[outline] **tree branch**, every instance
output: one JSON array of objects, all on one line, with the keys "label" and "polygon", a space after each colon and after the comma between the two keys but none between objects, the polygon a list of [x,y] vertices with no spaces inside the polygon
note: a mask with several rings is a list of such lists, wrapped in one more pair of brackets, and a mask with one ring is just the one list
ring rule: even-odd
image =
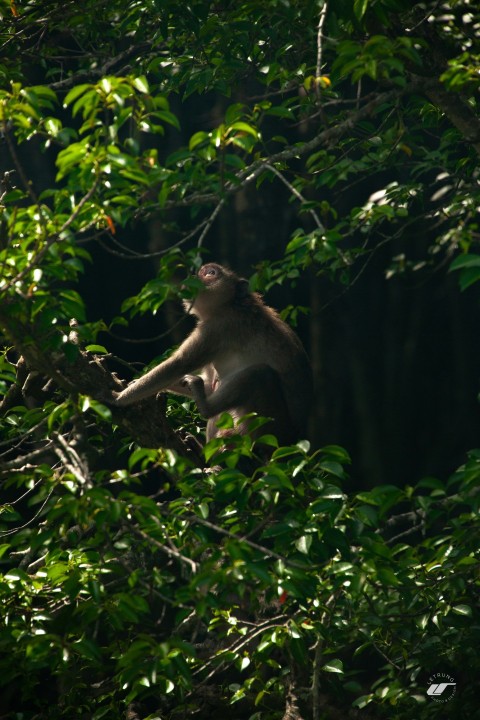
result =
[{"label": "tree branch", "polygon": [[473,110],[463,99],[459,93],[448,92],[439,80],[433,79],[424,81],[424,90],[425,94],[438,108],[442,110],[451,122],[463,136],[474,148],[479,156],[480,154],[480,120]]},{"label": "tree branch", "polygon": [[[58,387],[70,395],[87,395],[103,403],[111,391],[121,389],[121,384],[102,364],[96,356],[79,349],[77,358],[71,363],[62,353],[45,353],[31,328],[10,317],[8,303],[4,303],[0,308],[0,326],[4,327],[6,334],[19,353],[24,357],[29,367],[38,370],[48,378],[52,379]],[[143,447],[167,447],[176,451],[182,456],[191,458],[193,462],[201,466],[204,462],[199,449],[192,446],[170,427],[165,416],[165,404],[153,397],[140,403],[124,408],[111,408],[112,420]]]},{"label": "tree branch", "polygon": [[[413,85],[400,89],[391,90],[374,96],[360,108],[344,120],[331,127],[324,129],[310,140],[302,144],[290,146],[279,152],[253,162],[250,166],[237,173],[235,181],[226,184],[222,191],[222,197],[225,198],[241,190],[247,185],[253,182],[266,170],[271,170],[271,166],[275,163],[280,163],[293,159],[298,159],[309,154],[321,146],[329,147],[336,145],[342,136],[353,129],[358,123],[374,114],[378,107],[385,103],[389,103],[412,91],[414,86]],[[197,192],[184,199],[167,201],[165,205],[166,209],[218,203],[219,197],[217,193],[203,193]]]}]

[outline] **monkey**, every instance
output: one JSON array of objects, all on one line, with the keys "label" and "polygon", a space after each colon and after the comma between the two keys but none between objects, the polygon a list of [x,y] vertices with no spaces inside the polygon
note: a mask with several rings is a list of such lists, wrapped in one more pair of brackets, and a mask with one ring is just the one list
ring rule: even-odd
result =
[{"label": "monkey", "polygon": [[248,433],[248,421],[240,420],[251,412],[270,419],[269,425],[260,429],[260,433],[273,433],[281,445],[291,444],[305,437],[308,413],[313,387],[312,370],[306,353],[296,334],[279,316],[277,312],[265,304],[258,293],[250,292],[248,281],[238,276],[232,271],[216,263],[207,263],[200,268],[197,275],[203,286],[194,301],[184,300],[184,310],[198,319],[196,327],[181,345],[170,357],[114,395],[113,405],[126,406],[146,398],[160,391],[167,391],[193,398],[201,415],[207,418],[206,438],[232,435],[232,430],[220,430],[216,423],[220,413],[227,412],[235,419],[235,433],[244,434]]}]

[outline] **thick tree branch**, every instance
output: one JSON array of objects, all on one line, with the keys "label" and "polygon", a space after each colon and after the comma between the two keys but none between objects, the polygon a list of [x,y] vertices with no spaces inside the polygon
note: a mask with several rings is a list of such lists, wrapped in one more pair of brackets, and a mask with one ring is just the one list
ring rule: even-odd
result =
[{"label": "thick tree branch", "polygon": [[476,115],[474,111],[463,99],[459,93],[449,92],[439,81],[431,79],[425,82],[424,87],[425,94],[437,107],[443,111],[450,121],[471,145],[475,148],[476,152],[480,155],[480,118]]},{"label": "thick tree branch", "polygon": [[[337,124],[322,130],[310,140],[302,144],[290,146],[272,155],[257,160],[236,175],[236,181],[226,184],[222,191],[223,199],[234,194],[253,182],[264,172],[271,169],[272,165],[307,156],[320,147],[330,148],[336,145],[345,134],[353,132],[356,126],[365,119],[372,117],[381,106],[399,101],[402,97],[414,94],[424,94],[442,110],[452,123],[474,147],[480,155],[480,120],[458,94],[448,92],[438,80],[416,77],[402,89],[396,89],[373,95],[364,105]],[[181,207],[218,203],[219,194],[213,193],[195,193],[181,200],[172,200],[166,203],[166,209]]]},{"label": "thick tree branch", "polygon": [[128,66],[121,66],[122,64],[136,57],[144,56],[146,52],[152,48],[151,44],[145,43],[140,43],[137,45],[132,45],[112,58],[110,58],[103,64],[96,68],[93,67],[87,70],[77,72],[71,76],[50,84],[49,87],[55,91],[63,91],[67,90],[81,82],[94,82],[107,75],[115,73],[116,75],[127,74],[133,69]]},{"label": "thick tree branch", "polygon": [[[4,303],[0,308],[0,325],[18,352],[24,357],[28,367],[42,373],[46,378],[51,378],[58,387],[70,395],[87,395],[101,402],[105,401],[111,391],[121,389],[121,384],[101,363],[95,356],[79,349],[77,358],[72,362],[67,360],[65,354],[44,352],[32,329],[9,317],[8,303]],[[166,447],[174,450],[184,457],[189,457],[197,463],[202,465],[202,460],[197,449],[184,441],[168,424],[165,413],[165,404],[153,398],[126,408],[111,408],[112,419],[139,444],[146,447]]]},{"label": "thick tree branch", "polygon": [[[375,95],[358,110],[336,125],[321,131],[310,140],[302,144],[290,146],[279,152],[254,162],[236,175],[236,180],[224,186],[222,196],[226,197],[234,194],[253,182],[273,164],[301,158],[308,155],[321,146],[330,147],[336,145],[342,136],[351,131],[363,120],[372,116],[381,105],[390,103],[399,99],[405,94],[417,87],[417,84],[401,89],[396,89]],[[193,193],[189,196],[181,200],[170,200],[165,205],[165,209],[217,203],[219,199],[219,193]]]}]

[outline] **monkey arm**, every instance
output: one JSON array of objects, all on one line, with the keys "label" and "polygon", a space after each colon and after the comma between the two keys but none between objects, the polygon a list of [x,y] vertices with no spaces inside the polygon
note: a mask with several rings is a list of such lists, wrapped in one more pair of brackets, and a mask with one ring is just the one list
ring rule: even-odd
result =
[{"label": "monkey arm", "polygon": [[143,376],[133,381],[123,390],[115,395],[115,405],[120,406],[126,406],[144,399],[160,391],[165,389],[171,384],[178,380],[179,374],[176,368],[177,363],[174,362],[174,358],[172,357],[151,370]]},{"label": "monkey arm", "polygon": [[141,377],[135,380],[119,393],[114,394],[114,405],[119,406],[126,406],[144,399],[162,390],[170,390],[184,395],[191,396],[189,388],[181,385],[180,381],[183,376],[205,366],[209,361],[212,350],[201,334],[195,330],[173,355]]}]

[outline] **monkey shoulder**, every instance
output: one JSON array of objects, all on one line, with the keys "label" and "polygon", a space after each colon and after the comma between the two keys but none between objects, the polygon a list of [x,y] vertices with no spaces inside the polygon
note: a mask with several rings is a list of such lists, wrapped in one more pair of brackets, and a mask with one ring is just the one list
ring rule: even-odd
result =
[{"label": "monkey shoulder", "polygon": [[197,326],[197,332],[202,336],[204,344],[215,349],[215,355],[230,359],[226,364],[231,365],[230,358],[241,358],[243,364],[252,364],[256,362],[267,362],[278,369],[284,366],[286,370],[299,357],[306,357],[302,344],[295,333],[280,317],[274,309],[264,304],[260,298],[252,296],[247,301],[224,308],[221,314],[200,321]]}]

